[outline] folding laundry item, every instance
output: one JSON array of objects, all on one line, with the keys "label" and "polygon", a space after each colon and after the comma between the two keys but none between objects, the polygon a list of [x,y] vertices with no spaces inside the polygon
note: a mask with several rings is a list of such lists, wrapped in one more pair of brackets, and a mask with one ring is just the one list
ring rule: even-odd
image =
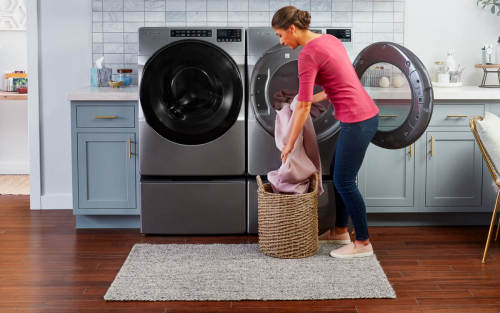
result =
[{"label": "folding laundry item", "polygon": [[[310,176],[317,172],[319,175],[319,195],[323,193],[322,182],[322,178],[320,154],[315,131],[310,115],[305,124],[294,145],[293,149],[287,157],[286,161],[281,165],[279,169],[268,173],[267,177],[272,186],[274,193],[285,194],[303,194],[309,191],[309,180]],[[293,124],[294,111],[297,104],[297,100],[296,95],[289,104],[288,101],[289,93],[285,92],[280,95],[286,98],[284,102],[280,102],[281,109],[277,111],[275,130],[275,140],[277,148],[281,151],[288,142]]]},{"label": "folding laundry item", "polygon": [[[278,111],[282,109],[283,105],[287,104],[291,104],[293,100],[298,93],[298,90],[284,89],[273,94],[275,100],[273,104],[274,111]],[[328,109],[321,103],[313,103],[311,106],[310,114],[312,118],[315,118]]]}]

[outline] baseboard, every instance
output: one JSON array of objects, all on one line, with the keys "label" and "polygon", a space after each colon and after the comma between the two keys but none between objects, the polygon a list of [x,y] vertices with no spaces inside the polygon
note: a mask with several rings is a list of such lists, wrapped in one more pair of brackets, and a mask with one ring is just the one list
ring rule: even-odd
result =
[{"label": "baseboard", "polygon": [[113,216],[105,215],[76,215],[76,229],[95,228],[140,228],[140,215],[111,215]]},{"label": "baseboard", "polygon": [[0,175],[24,175],[29,174],[29,163],[20,163],[16,164],[8,163],[0,163]]},{"label": "baseboard", "polygon": [[73,209],[73,205],[72,196],[71,194],[63,194],[59,195],[42,195],[41,198],[41,209],[43,210],[54,209]]},{"label": "baseboard", "polygon": [[446,226],[471,226],[490,225],[492,216],[492,212],[479,212],[475,213],[367,213],[368,226]]}]

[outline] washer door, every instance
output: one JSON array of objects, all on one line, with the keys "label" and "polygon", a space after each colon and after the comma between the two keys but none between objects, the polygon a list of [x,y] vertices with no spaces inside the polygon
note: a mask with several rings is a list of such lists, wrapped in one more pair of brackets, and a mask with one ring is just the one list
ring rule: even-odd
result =
[{"label": "washer door", "polygon": [[[398,149],[406,147],[412,144],[422,136],[430,121],[433,109],[433,89],[429,75],[424,65],[411,51],[400,45],[390,42],[378,42],[367,47],[359,53],[353,64],[360,80],[380,110],[379,129],[371,142],[380,147],[390,149]],[[379,88],[386,85],[390,88]]]},{"label": "washer door", "polygon": [[214,140],[220,137],[230,129],[236,121],[241,108],[244,95],[242,79],[236,64],[230,56],[216,46],[209,43],[196,40],[185,40],[176,42],[168,45],[156,52],[147,62],[144,67],[139,93],[142,108],[147,123],[160,135],[166,139],[183,145],[200,145]]},{"label": "washer door", "polygon": [[[289,89],[298,91],[299,87],[298,70],[298,57],[301,49],[292,50],[288,47],[277,44],[271,48],[263,55],[259,59],[256,63],[251,76],[250,97],[250,104],[253,111],[260,126],[269,134],[274,137],[276,114],[274,107],[275,100],[274,95],[275,93],[285,89]],[[313,121],[318,141],[320,142],[329,138],[339,130],[340,124],[334,117],[333,106],[326,100],[318,104],[322,112],[317,114]],[[319,86],[315,86],[314,93],[323,91]]]}]

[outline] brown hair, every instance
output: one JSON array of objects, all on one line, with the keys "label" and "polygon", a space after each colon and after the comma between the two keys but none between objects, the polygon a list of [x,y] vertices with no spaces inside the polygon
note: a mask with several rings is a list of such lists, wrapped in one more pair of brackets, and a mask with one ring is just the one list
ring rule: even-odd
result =
[{"label": "brown hair", "polygon": [[309,25],[311,21],[311,15],[309,12],[300,10],[293,6],[287,6],[278,10],[274,15],[272,19],[272,27],[278,27],[276,28],[287,30],[289,26],[293,24],[298,28],[304,30],[309,29]]}]

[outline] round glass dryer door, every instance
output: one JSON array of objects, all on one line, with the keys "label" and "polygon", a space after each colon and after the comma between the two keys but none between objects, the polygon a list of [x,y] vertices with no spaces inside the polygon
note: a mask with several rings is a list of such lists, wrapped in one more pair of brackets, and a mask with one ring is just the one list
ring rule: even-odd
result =
[{"label": "round glass dryer door", "polygon": [[143,72],[140,89],[140,95],[141,106],[147,123],[160,135],[166,139],[183,145],[199,145],[215,140],[228,131],[236,121],[240,111],[244,95],[242,79],[236,63],[227,53],[210,43],[194,40],[182,40],[168,45],[156,52],[146,63]]},{"label": "round glass dryer door", "polygon": [[433,91],[429,75],[424,65],[411,51],[400,45],[389,42],[378,42],[367,47],[359,53],[353,64],[362,84],[379,108],[379,128],[372,142],[379,147],[390,149],[398,149],[406,147],[418,140],[425,131],[430,121],[433,109]]},{"label": "round glass dryer door", "polygon": [[[278,44],[267,51],[256,63],[251,76],[250,97],[250,104],[260,126],[268,133],[274,137],[276,115],[276,111],[280,109],[284,99],[281,96],[283,91],[292,98],[297,93],[299,88],[298,69],[298,56],[301,49],[292,50],[288,47],[284,46]],[[322,141],[334,135],[340,129],[340,123],[335,119],[332,105],[327,100],[312,105],[311,112],[312,120],[314,125],[318,141]],[[323,91],[319,86],[315,86],[314,93]]]}]

